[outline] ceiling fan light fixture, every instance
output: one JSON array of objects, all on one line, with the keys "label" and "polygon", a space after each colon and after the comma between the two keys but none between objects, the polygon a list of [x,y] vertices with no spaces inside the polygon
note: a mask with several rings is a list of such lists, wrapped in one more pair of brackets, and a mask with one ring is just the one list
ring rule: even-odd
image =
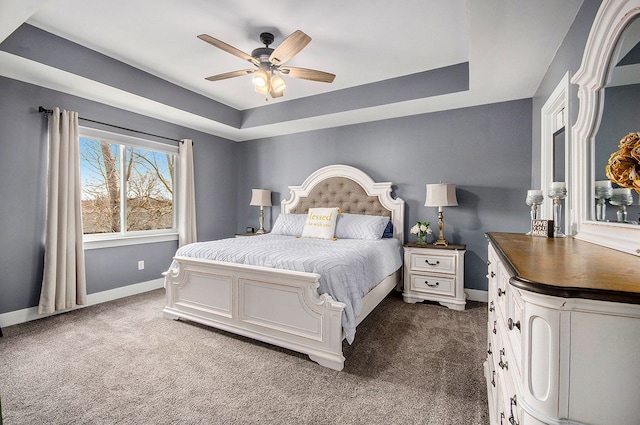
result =
[{"label": "ceiling fan light fixture", "polygon": [[255,91],[264,95],[266,95],[269,93],[270,89],[269,84],[262,86],[255,86]]},{"label": "ceiling fan light fixture", "polygon": [[284,79],[278,75],[274,74],[271,79],[271,88],[274,93],[279,93],[283,92],[286,87],[286,83]]},{"label": "ceiling fan light fixture", "polygon": [[257,92],[259,88],[263,88],[267,89],[268,85],[269,77],[266,71],[262,69],[254,73],[255,74],[253,78],[253,83],[256,88]]}]

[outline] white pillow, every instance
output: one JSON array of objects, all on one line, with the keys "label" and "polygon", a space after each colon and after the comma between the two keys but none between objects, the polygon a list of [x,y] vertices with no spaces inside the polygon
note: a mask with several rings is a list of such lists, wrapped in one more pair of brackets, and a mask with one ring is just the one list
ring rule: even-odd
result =
[{"label": "white pillow", "polygon": [[333,239],[335,231],[336,223],[339,212],[339,208],[310,208],[308,212],[302,235],[302,237],[307,238]]},{"label": "white pillow", "polygon": [[299,236],[302,234],[305,223],[307,218],[307,214],[291,214],[281,213],[276,220],[270,234],[294,236]]},{"label": "white pillow", "polygon": [[338,217],[335,233],[335,237],[339,239],[359,239],[374,240],[381,239],[385,229],[390,219],[389,217],[370,215],[350,214],[344,213]]}]

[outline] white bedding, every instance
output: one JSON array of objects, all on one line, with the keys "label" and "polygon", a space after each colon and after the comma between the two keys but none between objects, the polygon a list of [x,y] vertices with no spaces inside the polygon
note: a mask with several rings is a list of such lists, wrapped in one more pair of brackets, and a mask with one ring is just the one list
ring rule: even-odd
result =
[{"label": "white bedding", "polygon": [[347,341],[351,343],[355,337],[356,319],[362,310],[362,297],[385,278],[401,267],[401,243],[396,239],[364,240],[356,239],[325,240],[266,234],[258,237],[247,237],[195,243],[184,246],[177,251],[176,256],[192,257],[282,269],[317,273],[321,276],[318,290],[320,294],[326,293],[346,305],[343,315],[343,327]]}]

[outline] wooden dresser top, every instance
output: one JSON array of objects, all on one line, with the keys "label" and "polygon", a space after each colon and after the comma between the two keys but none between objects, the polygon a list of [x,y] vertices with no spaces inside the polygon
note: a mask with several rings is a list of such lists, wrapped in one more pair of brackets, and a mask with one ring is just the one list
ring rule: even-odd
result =
[{"label": "wooden dresser top", "polygon": [[515,233],[487,233],[487,237],[515,276],[509,281],[515,286],[529,291],[567,298],[583,298],[608,301],[640,304],[640,257],[571,238],[544,238]]}]

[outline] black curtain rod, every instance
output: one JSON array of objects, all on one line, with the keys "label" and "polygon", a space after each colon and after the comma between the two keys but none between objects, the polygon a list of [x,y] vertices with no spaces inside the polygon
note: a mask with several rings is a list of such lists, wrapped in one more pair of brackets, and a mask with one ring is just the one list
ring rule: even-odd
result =
[{"label": "black curtain rod", "polygon": [[[175,139],[167,137],[141,131],[119,126],[90,119],[81,117],[79,115],[78,119],[81,120],[94,123],[111,127],[140,134],[156,137],[181,143],[183,143],[182,140]],[[39,106],[38,112],[41,113],[52,114],[53,110],[49,109]]]}]

